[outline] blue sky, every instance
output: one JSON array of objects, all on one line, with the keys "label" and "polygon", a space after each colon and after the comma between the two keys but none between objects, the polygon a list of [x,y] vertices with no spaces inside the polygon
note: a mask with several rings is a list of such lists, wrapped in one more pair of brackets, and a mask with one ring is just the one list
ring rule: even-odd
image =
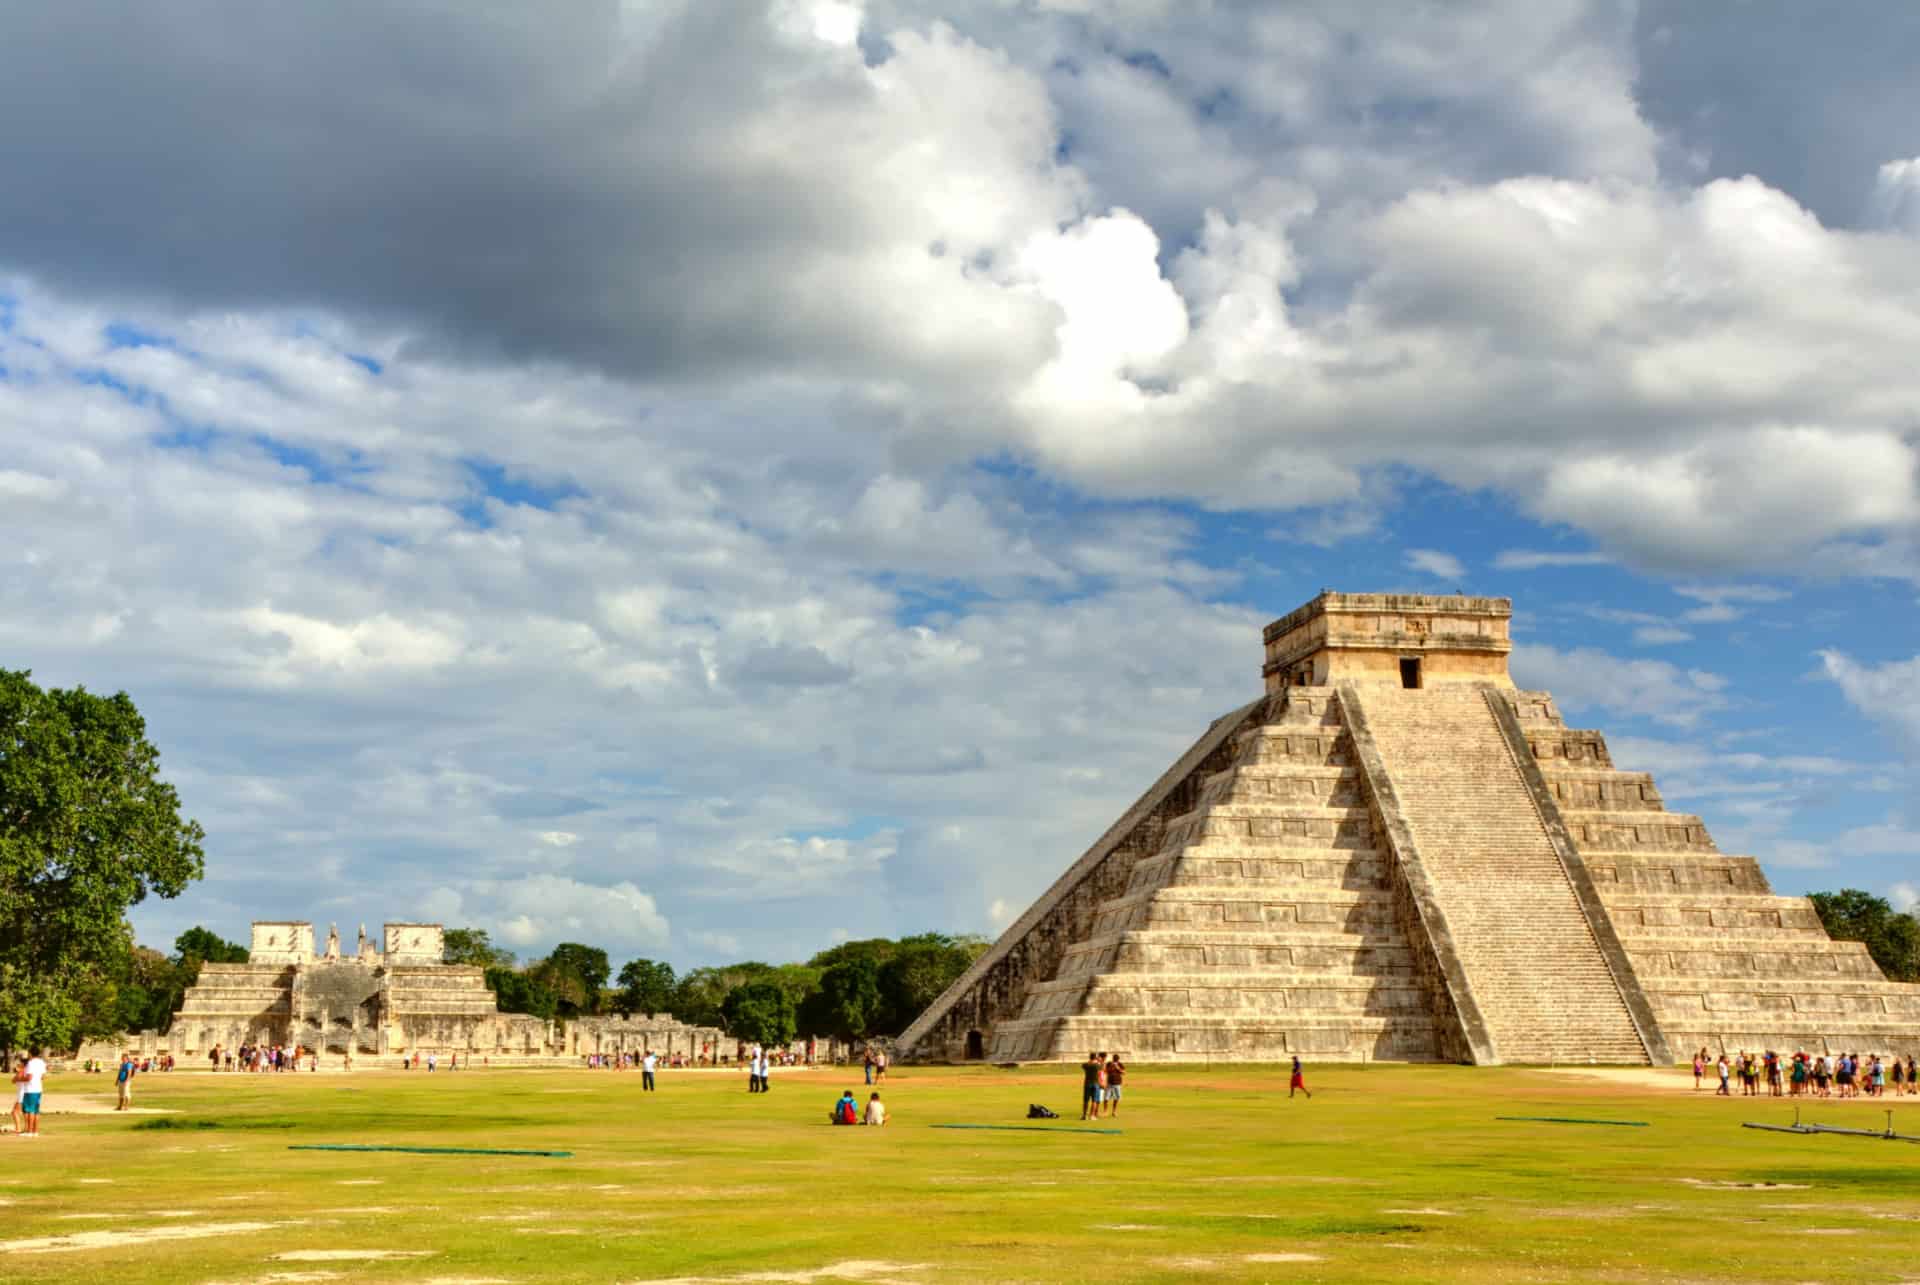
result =
[{"label": "blue sky", "polygon": [[[1909,902],[1920,877],[1920,112],[1904,12],[1845,6],[1816,34],[1765,4],[1710,18],[1695,6],[1533,0],[1398,14],[1316,2],[1205,13],[1153,0],[918,5],[877,0],[667,0],[538,15],[382,4],[379,21],[238,5],[200,28],[75,3],[0,50],[0,279],[0,663],[136,696],[208,844],[208,879],[134,921],[158,945],[196,921],[241,937],[250,918],[473,923],[527,954],[573,938],[681,964],[803,956],[842,936],[1004,926],[1216,716],[1259,691],[1260,626],[1323,588],[1510,594],[1516,602],[1514,667],[1734,850],[1759,856],[1782,891],[1858,885]],[[271,79],[244,74],[276,48],[304,52]]]}]

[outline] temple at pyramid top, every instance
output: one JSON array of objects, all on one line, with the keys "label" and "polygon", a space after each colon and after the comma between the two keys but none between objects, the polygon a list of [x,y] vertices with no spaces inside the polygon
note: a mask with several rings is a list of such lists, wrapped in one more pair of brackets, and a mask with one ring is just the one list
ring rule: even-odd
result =
[{"label": "temple at pyramid top", "polygon": [[1777,895],[1754,857],[1720,852],[1701,817],[1669,810],[1650,775],[1615,763],[1601,731],[1566,726],[1550,692],[1517,690],[1508,674],[1510,599],[1459,596],[1325,593],[1265,628],[1264,693],[1218,718],[899,1039],[903,1056],[1003,1061],[1074,1060],[1101,1049],[1139,1060],[1278,1059],[1664,1064],[1701,1048],[1920,1053],[1920,987],[1888,982],[1860,942],[1831,941],[1807,898]]},{"label": "temple at pyramid top", "polygon": [[1266,627],[1264,676],[1268,693],[1292,686],[1322,686],[1348,681],[1418,688],[1456,682],[1492,683],[1511,687],[1507,666],[1512,599],[1445,595],[1355,594],[1327,591]]}]

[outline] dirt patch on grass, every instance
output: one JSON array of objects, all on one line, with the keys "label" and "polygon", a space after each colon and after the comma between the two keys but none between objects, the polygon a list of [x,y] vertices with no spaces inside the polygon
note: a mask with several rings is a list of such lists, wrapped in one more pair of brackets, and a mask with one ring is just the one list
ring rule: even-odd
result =
[{"label": "dirt patch on grass", "polygon": [[1746,1182],[1727,1180],[1710,1180],[1694,1178],[1684,1178],[1677,1180],[1684,1184],[1705,1189],[1759,1191],[1778,1191],[1807,1190],[1811,1189],[1810,1184],[1783,1183],[1770,1181]]},{"label": "dirt patch on grass", "polygon": [[916,1276],[931,1269],[929,1265],[896,1263],[879,1260],[847,1260],[815,1269],[763,1271],[727,1276],[659,1278],[649,1281],[646,1285],[731,1285],[763,1282],[784,1285],[811,1285],[816,1282],[843,1281],[867,1282],[879,1285],[900,1281],[903,1274]]},{"label": "dirt patch on grass", "polygon": [[379,1261],[427,1257],[434,1251],[420,1250],[365,1249],[313,1249],[284,1251],[270,1256],[268,1261],[301,1262],[320,1262]]},{"label": "dirt patch on grass", "polygon": [[1380,1211],[1387,1214],[1408,1215],[1422,1215],[1452,1217],[1459,1216],[1458,1211],[1449,1210],[1431,1207],[1408,1207],[1406,1208],[1388,1208]]},{"label": "dirt patch on grass", "polygon": [[1266,1252],[1246,1255],[1243,1260],[1252,1263],[1275,1264],[1291,1263],[1296,1264],[1324,1262],[1324,1256],[1300,1252]]},{"label": "dirt patch on grass", "polygon": [[177,1225],[121,1231],[113,1230],[77,1232],[65,1235],[0,1242],[0,1253],[42,1253],[131,1248],[157,1242],[247,1234],[273,1229],[285,1225],[269,1222],[232,1222]]}]

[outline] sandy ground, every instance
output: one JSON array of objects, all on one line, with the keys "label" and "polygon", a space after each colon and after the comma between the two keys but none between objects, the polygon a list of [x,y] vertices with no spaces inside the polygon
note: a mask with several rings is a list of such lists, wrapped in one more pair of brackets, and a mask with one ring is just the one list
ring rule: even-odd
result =
[{"label": "sandy ground", "polygon": [[1556,1067],[1552,1068],[1536,1068],[1539,1073],[1607,1082],[1624,1088],[1653,1089],[1679,1093],[1691,1093],[1695,1089],[1690,1068],[1678,1067],[1668,1069],[1620,1067]]}]

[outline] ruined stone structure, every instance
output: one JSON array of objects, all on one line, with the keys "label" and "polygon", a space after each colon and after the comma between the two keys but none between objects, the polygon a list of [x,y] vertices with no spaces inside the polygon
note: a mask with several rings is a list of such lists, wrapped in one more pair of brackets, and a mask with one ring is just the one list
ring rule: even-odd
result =
[{"label": "ruined stone structure", "polygon": [[1920,1052],[1920,986],[1889,984],[1860,944],[1830,941],[1806,898],[1775,896],[1754,858],[1720,853],[1699,817],[1667,811],[1649,775],[1615,768],[1600,732],[1566,728],[1549,693],[1516,691],[1507,673],[1509,599],[1326,593],[1266,628],[1265,696],[1221,718],[900,1039],[909,1057],[1076,1061],[1090,1049],[1116,1050],[1141,1061],[1218,1059],[1445,1060],[1478,1063],[1668,1063],[1698,1048]]},{"label": "ruined stone structure", "polygon": [[732,1058],[738,1043],[718,1028],[690,1025],[663,1013],[647,1017],[591,1017],[575,1019],[567,1024],[564,1051],[574,1057],[596,1054],[654,1053],[667,1057],[680,1053],[690,1060],[702,1057]]},{"label": "ruined stone structure", "polygon": [[254,922],[248,964],[203,964],[197,983],[187,993],[161,1046],[179,1056],[201,1055],[216,1046],[229,1050],[245,1043],[304,1047],[330,1053],[457,1052],[534,1056],[547,1054],[555,1038],[548,1022],[530,1016],[500,1013],[480,967],[445,965],[441,925],[385,924],[382,950],[362,930],[353,954],[342,954],[337,933],[331,930],[323,953],[316,957],[311,923]]}]

